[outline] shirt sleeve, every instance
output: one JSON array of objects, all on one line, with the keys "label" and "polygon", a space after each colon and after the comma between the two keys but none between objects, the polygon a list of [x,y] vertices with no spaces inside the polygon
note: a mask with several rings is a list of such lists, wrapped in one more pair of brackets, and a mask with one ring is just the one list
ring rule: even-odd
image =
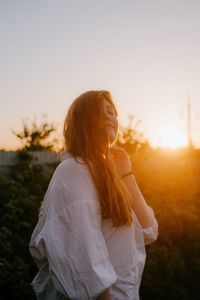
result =
[{"label": "shirt sleeve", "polygon": [[116,275],[108,255],[107,249],[101,228],[101,219],[100,208],[94,190],[88,180],[89,177],[75,171],[67,173],[72,176],[64,176],[61,171],[61,180],[59,180],[58,171],[55,179],[60,182],[57,184],[53,183],[45,203],[53,210],[57,202],[60,208],[55,210],[55,214],[50,212],[43,229],[38,236],[36,240],[36,245],[39,249],[40,245],[45,245],[46,253],[49,264],[50,272],[59,282],[68,296],[73,299],[88,300],[97,296],[116,281]]},{"label": "shirt sleeve", "polygon": [[141,229],[143,233],[144,241],[145,245],[151,244],[152,243],[157,240],[158,234],[158,224],[156,219],[152,208],[150,206],[149,208],[151,211],[153,217],[153,221],[152,225],[146,228],[142,228],[141,226]]}]

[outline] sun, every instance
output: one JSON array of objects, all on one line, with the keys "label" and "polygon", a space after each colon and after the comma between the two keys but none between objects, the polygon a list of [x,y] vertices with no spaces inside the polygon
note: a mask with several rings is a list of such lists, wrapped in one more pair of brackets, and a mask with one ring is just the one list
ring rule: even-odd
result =
[{"label": "sun", "polygon": [[184,147],[187,145],[187,140],[186,133],[182,130],[174,126],[166,125],[168,126],[161,126],[158,130],[159,139],[162,147],[164,147],[173,149],[177,148]]}]

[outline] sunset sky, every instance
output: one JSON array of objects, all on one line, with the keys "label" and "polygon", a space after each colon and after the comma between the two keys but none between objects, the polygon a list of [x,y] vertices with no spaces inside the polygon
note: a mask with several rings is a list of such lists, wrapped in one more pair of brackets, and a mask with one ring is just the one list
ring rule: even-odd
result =
[{"label": "sunset sky", "polygon": [[70,103],[82,92],[92,89],[106,89],[110,90],[119,110],[119,120],[122,125],[128,124],[128,115],[132,115],[141,120],[140,128],[153,146],[180,146],[186,143],[187,127],[187,116],[186,109],[189,94],[191,99],[192,119],[192,136],[195,144],[200,147],[200,0],[53,0],[7,0],[0,2],[0,80],[1,84],[0,93],[0,148],[8,149],[16,149],[20,144],[11,132],[11,128],[19,131],[22,127],[22,119],[32,119],[36,115],[40,121],[42,115],[47,115],[49,121],[58,124],[61,132],[63,120]]}]

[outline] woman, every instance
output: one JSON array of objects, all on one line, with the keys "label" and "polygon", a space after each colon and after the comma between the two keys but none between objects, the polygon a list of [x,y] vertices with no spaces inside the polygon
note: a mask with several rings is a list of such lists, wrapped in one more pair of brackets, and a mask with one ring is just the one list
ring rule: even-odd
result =
[{"label": "woman", "polygon": [[65,151],[62,155],[61,162],[54,173],[45,196],[40,210],[39,219],[31,238],[30,251],[38,267],[39,271],[32,284],[38,299],[68,299],[87,300],[91,299],[135,300],[139,299],[139,288],[146,257],[145,245],[155,241],[157,237],[157,224],[153,211],[146,203],[138,187],[133,174],[130,160],[126,152],[120,148],[113,147],[118,133],[118,125],[117,112],[110,93],[106,91],[89,91],[79,96],[72,104],[67,114],[64,124]]}]

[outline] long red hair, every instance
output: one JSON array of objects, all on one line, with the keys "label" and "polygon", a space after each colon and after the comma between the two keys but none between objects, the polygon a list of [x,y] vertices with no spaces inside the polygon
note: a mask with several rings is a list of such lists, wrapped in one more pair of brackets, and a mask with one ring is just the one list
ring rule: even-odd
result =
[{"label": "long red hair", "polygon": [[63,134],[65,141],[65,149],[71,153],[75,157],[81,157],[88,166],[98,194],[101,208],[102,218],[111,218],[114,226],[130,225],[132,221],[131,212],[131,207],[129,193],[125,185],[117,173],[115,165],[109,150],[109,142],[105,126],[105,117],[103,107],[103,102],[105,98],[113,107],[117,115],[117,111],[112,99],[111,94],[107,91],[102,91],[89,91],[80,95],[79,97],[75,99],[69,109],[64,122]]}]

